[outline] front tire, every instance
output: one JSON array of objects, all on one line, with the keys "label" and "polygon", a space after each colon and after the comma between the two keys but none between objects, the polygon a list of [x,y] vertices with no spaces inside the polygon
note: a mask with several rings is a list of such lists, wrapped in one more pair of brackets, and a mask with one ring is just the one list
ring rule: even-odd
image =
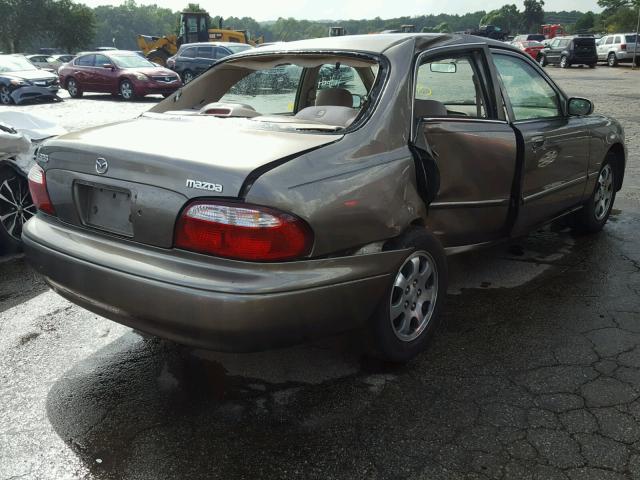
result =
[{"label": "front tire", "polygon": [[616,192],[616,185],[615,170],[611,162],[608,158],[603,164],[599,173],[595,188],[593,193],[582,209],[574,215],[572,225],[575,230],[581,233],[596,233],[602,230],[610,215],[615,200]]},{"label": "front tire", "polygon": [[435,237],[423,228],[414,228],[401,237],[390,242],[386,247],[391,250],[412,249],[395,274],[392,281],[370,322],[369,330],[373,355],[387,361],[401,363],[409,361],[425,349],[436,331],[440,321],[440,314],[446,293],[448,280],[447,262],[443,247]]},{"label": "front tire", "polygon": [[546,67],[548,63],[545,55],[540,55],[538,61],[540,66],[544,68],[545,67]]},{"label": "front tire", "polygon": [[0,89],[0,103],[4,105],[10,105],[14,102],[13,101],[12,97],[11,97],[9,88],[6,86],[1,86]]},{"label": "front tire", "polygon": [[609,67],[616,67],[618,64],[618,60],[615,54],[613,52],[609,54],[607,58],[607,63]]},{"label": "front tire", "polygon": [[0,166],[0,251],[7,253],[14,253],[20,250],[21,246],[21,235],[23,225],[37,212],[30,195],[27,180],[12,168],[7,166]]},{"label": "front tire", "polygon": [[567,57],[563,55],[560,60],[560,67],[564,69],[571,67]]}]

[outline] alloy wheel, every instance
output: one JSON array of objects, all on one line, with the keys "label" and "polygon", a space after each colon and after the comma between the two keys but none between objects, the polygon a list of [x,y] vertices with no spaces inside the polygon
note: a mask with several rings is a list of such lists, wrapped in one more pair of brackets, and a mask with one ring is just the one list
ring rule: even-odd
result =
[{"label": "alloy wheel", "polygon": [[609,54],[607,61],[609,67],[615,67],[617,64],[617,59],[615,54],[613,53]]},{"label": "alloy wheel", "polygon": [[0,103],[4,104],[5,105],[9,105],[13,102],[12,101],[8,87],[4,86],[0,88]]},{"label": "alloy wheel", "polygon": [[13,177],[5,178],[0,185],[0,223],[2,228],[16,241],[20,241],[23,225],[37,212],[30,195],[27,182],[21,176],[15,175]]},{"label": "alloy wheel", "polygon": [[194,76],[192,72],[188,71],[184,73],[184,78],[183,80],[185,84],[187,84],[191,82],[194,78]]},{"label": "alloy wheel", "polygon": [[390,319],[392,328],[396,336],[403,342],[409,342],[416,339],[426,328],[431,321],[436,304],[438,292],[438,273],[436,263],[432,255],[425,251],[416,251],[407,259],[397,273],[392,289],[390,304]]},{"label": "alloy wheel", "polygon": [[133,96],[133,88],[130,82],[128,81],[123,81],[121,84],[120,88],[120,92],[124,100],[130,100]]},{"label": "alloy wheel", "polygon": [[601,221],[605,218],[609,211],[613,197],[614,192],[613,185],[613,170],[610,164],[606,164],[602,169],[599,175],[595,194],[594,195],[594,213],[596,221]]},{"label": "alloy wheel", "polygon": [[561,59],[560,63],[560,67],[563,68],[567,68],[568,66],[568,62],[567,57],[563,56]]},{"label": "alloy wheel", "polygon": [[72,79],[67,82],[67,90],[69,94],[72,98],[76,96],[78,92],[78,88],[76,82]]}]

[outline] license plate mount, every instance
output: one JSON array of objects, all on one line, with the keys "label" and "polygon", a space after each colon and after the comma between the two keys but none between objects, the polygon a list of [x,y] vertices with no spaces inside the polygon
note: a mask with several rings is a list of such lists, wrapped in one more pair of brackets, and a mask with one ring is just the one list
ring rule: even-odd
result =
[{"label": "license plate mount", "polygon": [[133,237],[133,226],[131,218],[132,191],[112,187],[92,184],[77,183],[76,185],[82,221],[86,226],[128,237]]}]

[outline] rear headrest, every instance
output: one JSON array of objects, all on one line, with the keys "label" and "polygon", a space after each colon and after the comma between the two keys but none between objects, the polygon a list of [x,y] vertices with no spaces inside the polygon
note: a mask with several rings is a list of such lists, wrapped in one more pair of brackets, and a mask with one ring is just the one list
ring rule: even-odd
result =
[{"label": "rear headrest", "polygon": [[446,117],[448,114],[446,107],[443,103],[433,100],[424,100],[416,99],[414,106],[414,114],[416,118],[431,117]]},{"label": "rear headrest", "polygon": [[299,111],[295,116],[295,118],[316,123],[316,122],[328,125],[347,127],[355,120],[359,112],[358,110],[349,107],[335,106],[330,105],[328,106],[314,106],[305,108]]},{"label": "rear headrest", "polygon": [[340,88],[330,88],[328,89],[318,90],[315,103],[316,106],[322,106],[333,105],[331,106],[353,107],[353,99],[352,95],[348,90]]}]

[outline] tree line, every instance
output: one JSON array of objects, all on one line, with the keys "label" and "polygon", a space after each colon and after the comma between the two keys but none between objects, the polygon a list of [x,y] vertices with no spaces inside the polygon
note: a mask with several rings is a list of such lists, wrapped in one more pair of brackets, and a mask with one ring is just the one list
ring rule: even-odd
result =
[{"label": "tree line", "polygon": [[[134,0],[128,0],[119,6],[105,5],[91,8],[71,0],[0,0],[0,51],[19,52],[37,51],[39,47],[56,47],[70,52],[101,46],[114,46],[118,48],[137,50],[136,35],[143,34],[159,36],[177,32],[179,13],[156,5],[140,5]],[[210,16],[212,26],[217,26],[221,20],[224,27],[247,30],[256,38],[261,36],[266,41],[285,41],[326,36],[331,26],[343,26],[349,34],[362,34],[398,29],[403,25],[415,25],[417,31],[437,32],[452,32],[473,30],[482,24],[495,25],[513,34],[537,32],[541,23],[562,23],[570,31],[593,32],[634,31],[640,0],[598,0],[603,12],[545,12],[543,0],[524,0],[524,7],[521,12],[515,4],[507,4],[497,10],[472,12],[461,15],[434,14],[386,19],[378,17],[371,19],[335,21],[314,21],[283,18],[268,22],[258,22],[250,17],[230,17],[223,19],[216,16]],[[198,4],[188,4],[184,10],[203,11]]]}]

